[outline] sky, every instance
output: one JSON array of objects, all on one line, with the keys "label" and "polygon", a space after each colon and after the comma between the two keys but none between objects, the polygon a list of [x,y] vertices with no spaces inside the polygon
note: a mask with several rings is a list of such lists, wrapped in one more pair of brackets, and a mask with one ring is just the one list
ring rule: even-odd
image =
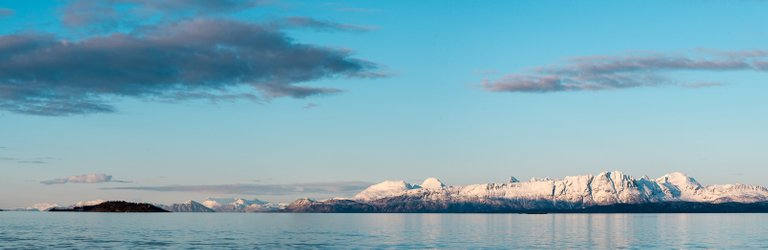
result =
[{"label": "sky", "polygon": [[215,1],[81,0],[0,1],[0,208],[24,207],[37,203],[73,204],[78,201],[101,199],[170,203],[209,197],[246,197],[286,203],[300,197],[348,197],[371,184],[390,179],[417,182],[433,176],[450,185],[503,182],[509,178],[560,177],[618,170],[637,177],[681,171],[706,184],[737,183],[768,185],[764,148],[768,148],[768,84],[768,1],[749,0],[733,1],[362,1],[230,0]]}]

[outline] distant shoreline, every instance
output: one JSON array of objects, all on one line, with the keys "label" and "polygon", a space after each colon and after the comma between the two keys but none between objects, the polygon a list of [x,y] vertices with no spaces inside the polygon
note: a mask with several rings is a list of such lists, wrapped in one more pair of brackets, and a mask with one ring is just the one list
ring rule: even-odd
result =
[{"label": "distant shoreline", "polygon": [[[748,203],[719,203],[681,202],[668,202],[637,204],[620,204],[592,206],[582,208],[550,209],[526,209],[492,205],[481,203],[448,203],[434,204],[429,202],[393,204],[371,204],[348,200],[344,203],[332,203],[322,202],[306,203],[300,206],[293,204],[275,211],[239,212],[215,212],[219,213],[340,213],[393,214],[398,213],[409,214],[533,214],[682,214],[705,213],[768,213],[768,202]],[[54,208],[47,211],[54,212],[109,212],[124,213],[173,212],[148,203],[136,203],[120,201],[111,201],[95,205],[69,208]],[[173,213],[198,213],[195,211],[177,211]],[[14,211],[12,210],[0,210],[1,211]]]}]

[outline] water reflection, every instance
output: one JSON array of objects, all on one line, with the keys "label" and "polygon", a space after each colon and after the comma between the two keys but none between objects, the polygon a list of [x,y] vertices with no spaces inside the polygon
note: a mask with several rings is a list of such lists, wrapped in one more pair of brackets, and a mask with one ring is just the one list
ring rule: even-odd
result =
[{"label": "water reflection", "polygon": [[364,248],[469,248],[478,247],[503,248],[768,248],[768,215],[760,214],[546,214],[538,215],[516,214],[194,214],[114,214],[1,212],[0,220],[0,248],[83,248],[87,247],[106,248],[116,247],[139,248],[220,248],[265,247],[336,248],[341,247]]}]

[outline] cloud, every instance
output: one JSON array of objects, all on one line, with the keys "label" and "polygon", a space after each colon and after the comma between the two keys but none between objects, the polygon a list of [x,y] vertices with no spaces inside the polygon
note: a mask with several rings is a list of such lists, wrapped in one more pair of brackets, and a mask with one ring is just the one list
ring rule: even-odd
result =
[{"label": "cloud", "polygon": [[[678,71],[768,71],[768,51],[741,51],[725,52],[709,50],[705,51],[700,50],[700,56],[688,56],[657,54],[634,56],[598,56],[573,58],[561,65],[540,67],[526,73],[508,75],[496,80],[486,80],[482,85],[485,90],[493,92],[516,92],[539,93],[573,91],[589,91],[608,90],[654,86],[678,85],[678,82],[665,76],[666,73]],[[682,84],[683,87],[691,87],[695,88],[717,86],[723,84],[703,83]]]},{"label": "cloud", "polygon": [[61,184],[72,183],[85,183],[90,184],[99,183],[114,182],[125,183],[129,183],[129,181],[117,180],[112,179],[112,175],[100,174],[85,174],[83,175],[78,175],[55,179],[42,181],[39,183],[47,185]]},{"label": "cloud", "polygon": [[353,58],[349,51],[321,47],[298,43],[279,30],[267,25],[220,19],[193,19],[142,27],[126,33],[114,33],[77,39],[65,39],[52,34],[23,33],[0,36],[0,110],[37,115],[60,116],[79,114],[116,112],[116,108],[109,103],[113,98],[132,97],[155,101],[180,101],[192,99],[227,100],[286,97],[303,98],[311,96],[337,93],[342,90],[332,88],[300,86],[296,84],[327,78],[352,77],[380,77],[375,64],[364,60]]},{"label": "cloud", "polygon": [[346,7],[340,7],[333,10],[340,12],[347,12],[366,13],[379,12],[382,10],[378,9],[366,8]]},{"label": "cloud", "polygon": [[375,30],[375,28],[369,27],[345,24],[315,19],[307,17],[290,17],[286,18],[280,19],[271,23],[274,27],[281,28],[305,28],[323,31],[338,31],[359,32],[370,31]]},{"label": "cloud", "polygon": [[61,21],[66,26],[72,28],[83,28],[112,29],[117,27],[134,25],[151,19],[174,20],[186,17],[197,17],[231,13],[250,9],[260,5],[265,1],[258,0],[166,0],[160,1],[152,0],[69,0],[62,10]]},{"label": "cloud", "polygon": [[305,109],[311,109],[319,107],[319,104],[313,103],[308,103],[302,108]]},{"label": "cloud", "polygon": [[698,83],[687,83],[682,85],[683,87],[690,88],[695,88],[693,89],[699,88],[703,88],[716,87],[723,86],[726,84],[714,82],[700,82]]},{"label": "cloud", "polygon": [[0,18],[4,17],[8,17],[14,15],[15,13],[16,12],[12,9],[4,8],[0,8]]},{"label": "cloud", "polygon": [[[19,158],[11,157],[0,157],[0,161],[15,161],[16,163],[25,164],[44,164],[48,163],[48,160],[59,160],[59,158],[53,157],[39,157],[23,159]],[[4,149],[1,146],[0,149]]]},{"label": "cloud", "polygon": [[155,186],[117,187],[101,188],[107,190],[134,190],[147,191],[170,192],[190,192],[212,194],[230,194],[253,195],[287,195],[310,194],[354,194],[370,186],[373,183],[361,182],[331,182],[329,183],[310,183],[288,184],[235,184],[213,185],[179,185]]},{"label": "cloud", "polygon": [[21,160],[16,162],[26,164],[44,164],[48,163],[46,161],[38,160]]},{"label": "cloud", "polygon": [[322,5],[334,11],[341,12],[366,13],[381,12],[381,9],[365,8],[350,6],[345,3],[335,2],[329,2],[327,3],[323,3]]}]

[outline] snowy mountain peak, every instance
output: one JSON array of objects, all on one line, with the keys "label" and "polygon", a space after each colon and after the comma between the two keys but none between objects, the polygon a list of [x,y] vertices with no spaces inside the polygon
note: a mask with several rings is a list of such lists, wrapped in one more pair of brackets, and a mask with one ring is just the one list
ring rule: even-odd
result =
[{"label": "snowy mountain peak", "polygon": [[70,206],[71,207],[78,207],[89,206],[93,206],[98,205],[105,202],[105,200],[97,199],[98,200],[82,201],[78,202]]},{"label": "snowy mountain peak", "polygon": [[520,182],[516,177],[512,176],[511,175],[508,182],[511,183],[516,183]]},{"label": "snowy mountain peak", "polygon": [[598,176],[605,176],[613,178],[617,177],[622,178],[620,177],[627,176],[623,172],[616,170],[612,171],[604,171],[598,174]]},{"label": "snowy mountain peak", "polygon": [[704,202],[708,203],[739,202],[749,203],[753,202],[768,201],[768,189],[760,186],[737,184],[703,186],[697,180],[682,173],[676,172],[653,179],[646,177],[637,179],[620,171],[607,171],[592,175],[569,176],[562,179],[540,178],[533,178],[529,181],[521,182],[512,177],[509,183],[492,183],[461,186],[445,186],[436,179],[430,178],[421,185],[412,185],[403,181],[387,181],[370,186],[353,197],[355,201],[374,202],[392,199],[399,200],[426,200],[436,202],[456,202],[486,200],[517,202],[524,204],[539,204],[550,206],[575,206],[582,207],[598,205],[652,203],[670,201]]},{"label": "snowy mountain peak", "polygon": [[376,184],[372,185],[356,195],[353,199],[364,200],[371,200],[386,197],[405,192],[405,191],[417,188],[419,188],[419,186],[411,184],[401,180],[402,181],[386,181]]},{"label": "snowy mountain peak", "polygon": [[552,181],[553,179],[549,177],[541,178],[536,177],[532,177],[529,182],[545,182]]},{"label": "snowy mountain peak", "polygon": [[192,200],[191,200],[186,201],[186,202],[178,204],[173,204],[169,206],[167,206],[161,205],[160,207],[166,210],[173,212],[214,212],[214,210],[202,204]]},{"label": "snowy mountain peak", "polygon": [[233,204],[238,205],[247,205],[250,203],[246,200],[241,198],[237,198],[233,203]]},{"label": "snowy mountain peak", "polygon": [[430,177],[430,178],[425,179],[421,185],[419,185],[423,188],[428,189],[441,189],[447,186],[439,180],[440,179],[434,177]]},{"label": "snowy mountain peak", "polygon": [[35,204],[26,208],[28,210],[30,210],[35,211],[33,210],[42,211],[47,211],[60,205],[53,203],[38,203],[36,204]]},{"label": "snowy mountain peak", "polygon": [[679,172],[674,172],[665,175],[657,179],[657,182],[662,183],[669,183],[676,186],[680,188],[689,189],[698,189],[702,187],[700,183],[693,178],[683,173]]},{"label": "snowy mountain peak", "polygon": [[207,207],[213,209],[222,205],[216,201],[209,198],[203,201],[200,203]]},{"label": "snowy mountain peak", "polygon": [[216,211],[217,212],[249,212],[270,211],[274,211],[278,209],[281,205],[271,203],[257,199],[250,200],[241,198],[208,198],[201,202],[203,206],[207,207]]}]

